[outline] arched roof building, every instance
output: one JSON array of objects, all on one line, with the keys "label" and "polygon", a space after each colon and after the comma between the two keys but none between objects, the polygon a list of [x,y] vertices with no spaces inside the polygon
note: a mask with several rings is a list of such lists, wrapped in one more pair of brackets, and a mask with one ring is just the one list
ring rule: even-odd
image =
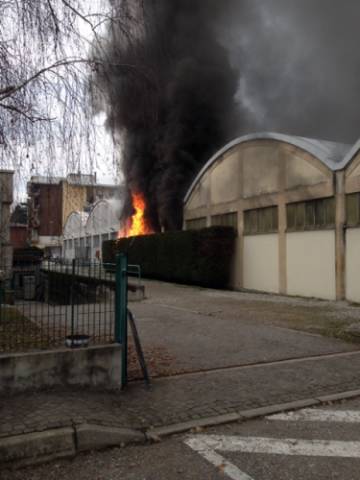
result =
[{"label": "arched roof building", "polygon": [[86,235],[90,236],[116,232],[119,230],[121,207],[119,200],[100,200],[94,204],[89,214],[86,224]]},{"label": "arched roof building", "polygon": [[77,211],[73,211],[68,217],[64,226],[63,236],[64,240],[76,238],[80,238],[85,236],[85,229],[89,216],[88,212]]},{"label": "arched roof building", "polygon": [[72,212],[68,217],[64,227],[63,236],[64,243],[63,254],[65,258],[69,259],[81,257],[82,258],[92,259],[101,257],[101,248],[102,242],[111,239],[117,238],[117,234],[120,227],[120,218],[123,205],[119,199],[104,199],[96,202],[92,207],[89,212]]},{"label": "arched roof building", "polygon": [[206,164],[195,178],[184,199],[184,228],[189,229],[215,225],[233,225],[238,232],[232,287],[294,295],[309,296],[331,299],[347,298],[360,302],[360,280],[355,270],[360,271],[360,208],[360,142],[352,148],[350,145],[273,133],[259,133],[238,138],[217,152]]}]

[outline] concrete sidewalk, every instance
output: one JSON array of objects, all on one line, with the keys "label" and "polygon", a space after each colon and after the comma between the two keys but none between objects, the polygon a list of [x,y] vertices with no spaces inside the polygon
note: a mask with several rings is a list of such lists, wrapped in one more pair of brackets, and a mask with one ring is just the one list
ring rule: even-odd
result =
[{"label": "concrete sidewalk", "polygon": [[[208,425],[239,419],[239,412],[255,409],[255,416],[265,407],[284,409],[283,404],[292,404],[286,408],[318,403],[321,398],[328,395],[339,394],[337,398],[360,395],[360,353],[357,345],[290,329],[292,320],[298,325],[319,322],[344,321],[349,323],[359,320],[359,307],[309,300],[234,292],[223,292],[151,282],[147,283],[148,299],[131,305],[137,315],[138,325],[151,373],[155,377],[149,390],[140,382],[131,382],[124,392],[105,392],[76,390],[66,391],[62,390],[26,393],[9,398],[0,397],[0,461],[21,460],[28,462],[41,461],[63,455],[73,455],[78,451],[155,438],[161,433],[182,431],[197,425]],[[165,367],[158,358],[164,353],[168,355]]]},{"label": "concrete sidewalk", "polygon": [[[358,390],[353,395],[360,395],[360,353],[343,353],[315,359],[285,361],[255,366],[224,369],[198,374],[190,374],[156,380],[150,390],[139,383],[134,383],[124,392],[55,391],[21,395],[0,400],[0,460],[22,460],[33,461],[36,454],[42,458],[41,451],[32,451],[33,433],[37,432],[43,443],[43,435],[53,435],[53,431],[72,436],[70,429],[75,428],[78,435],[82,430],[89,449],[101,448],[129,441],[140,441],[144,435],[159,427],[170,427],[168,433],[185,430],[201,419],[207,419],[203,425],[210,424],[208,419],[233,420],[237,418],[228,414],[237,414],[244,410],[300,401],[299,406],[307,405],[306,400],[315,405],[319,398],[328,395]],[[74,455],[73,451],[66,448],[64,453]],[[19,445],[15,453],[11,450],[14,444]],[[46,459],[52,458],[47,446]],[[55,442],[54,451],[58,457],[57,447]],[[161,431],[155,430],[155,436]],[[31,439],[29,446],[26,439]],[[88,425],[93,427],[86,431]],[[95,426],[102,428],[93,430]],[[111,428],[104,431],[103,427]]]}]

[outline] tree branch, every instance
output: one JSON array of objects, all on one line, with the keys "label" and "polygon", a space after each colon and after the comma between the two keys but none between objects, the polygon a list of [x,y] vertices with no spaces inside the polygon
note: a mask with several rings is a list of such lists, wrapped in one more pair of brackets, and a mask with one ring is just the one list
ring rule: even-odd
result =
[{"label": "tree branch", "polygon": [[16,113],[19,114],[24,117],[32,123],[35,123],[41,121],[53,121],[57,119],[55,118],[43,117],[30,115],[28,114],[23,110],[13,105],[5,104],[4,105],[1,101],[0,104],[0,108],[2,108]]}]

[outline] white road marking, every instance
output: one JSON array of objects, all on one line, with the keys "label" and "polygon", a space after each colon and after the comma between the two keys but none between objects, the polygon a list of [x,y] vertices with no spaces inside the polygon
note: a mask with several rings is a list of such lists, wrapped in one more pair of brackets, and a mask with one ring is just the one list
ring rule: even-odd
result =
[{"label": "white road marking", "polygon": [[315,440],[285,439],[254,437],[222,436],[211,435],[200,436],[191,438],[188,443],[192,448],[206,445],[206,447],[214,450],[232,452],[255,453],[267,454],[290,455],[353,458],[360,458],[360,442],[356,441],[329,441]]},{"label": "white road marking", "polygon": [[348,411],[342,411],[338,410],[336,411],[317,409],[304,409],[299,411],[286,413],[277,414],[266,417],[268,420],[281,421],[291,421],[326,422],[349,423],[360,423],[360,410]]},{"label": "white road marking", "polygon": [[360,458],[360,442],[329,441],[315,440],[285,439],[253,437],[223,436],[219,435],[199,435],[188,437],[185,442],[188,446],[197,452],[216,467],[220,469],[232,480],[255,480],[242,471],[223,457],[216,451],[247,453],[300,456],[323,457]]},{"label": "white road marking", "polygon": [[216,452],[213,448],[208,446],[206,439],[207,436],[199,436],[188,438],[185,442],[187,445],[198,453],[209,462],[211,463],[222,472],[228,476],[232,480],[255,480],[248,475],[233,464],[229,462],[222,456]]}]

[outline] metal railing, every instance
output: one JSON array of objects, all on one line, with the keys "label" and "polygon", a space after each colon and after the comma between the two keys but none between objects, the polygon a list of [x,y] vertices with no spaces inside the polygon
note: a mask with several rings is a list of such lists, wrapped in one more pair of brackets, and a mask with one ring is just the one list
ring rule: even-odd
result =
[{"label": "metal railing", "polygon": [[0,283],[0,353],[36,351],[66,346],[70,347],[90,345],[102,345],[116,342],[127,344],[126,329],[127,301],[127,266],[126,257],[120,255],[116,264],[107,265],[97,262],[85,262],[81,260],[63,261],[26,262],[13,268]]},{"label": "metal railing", "polygon": [[138,265],[128,264],[128,276],[131,277],[135,277],[137,280],[137,287],[140,288],[141,288],[141,279],[142,281],[141,269],[140,265]]}]

